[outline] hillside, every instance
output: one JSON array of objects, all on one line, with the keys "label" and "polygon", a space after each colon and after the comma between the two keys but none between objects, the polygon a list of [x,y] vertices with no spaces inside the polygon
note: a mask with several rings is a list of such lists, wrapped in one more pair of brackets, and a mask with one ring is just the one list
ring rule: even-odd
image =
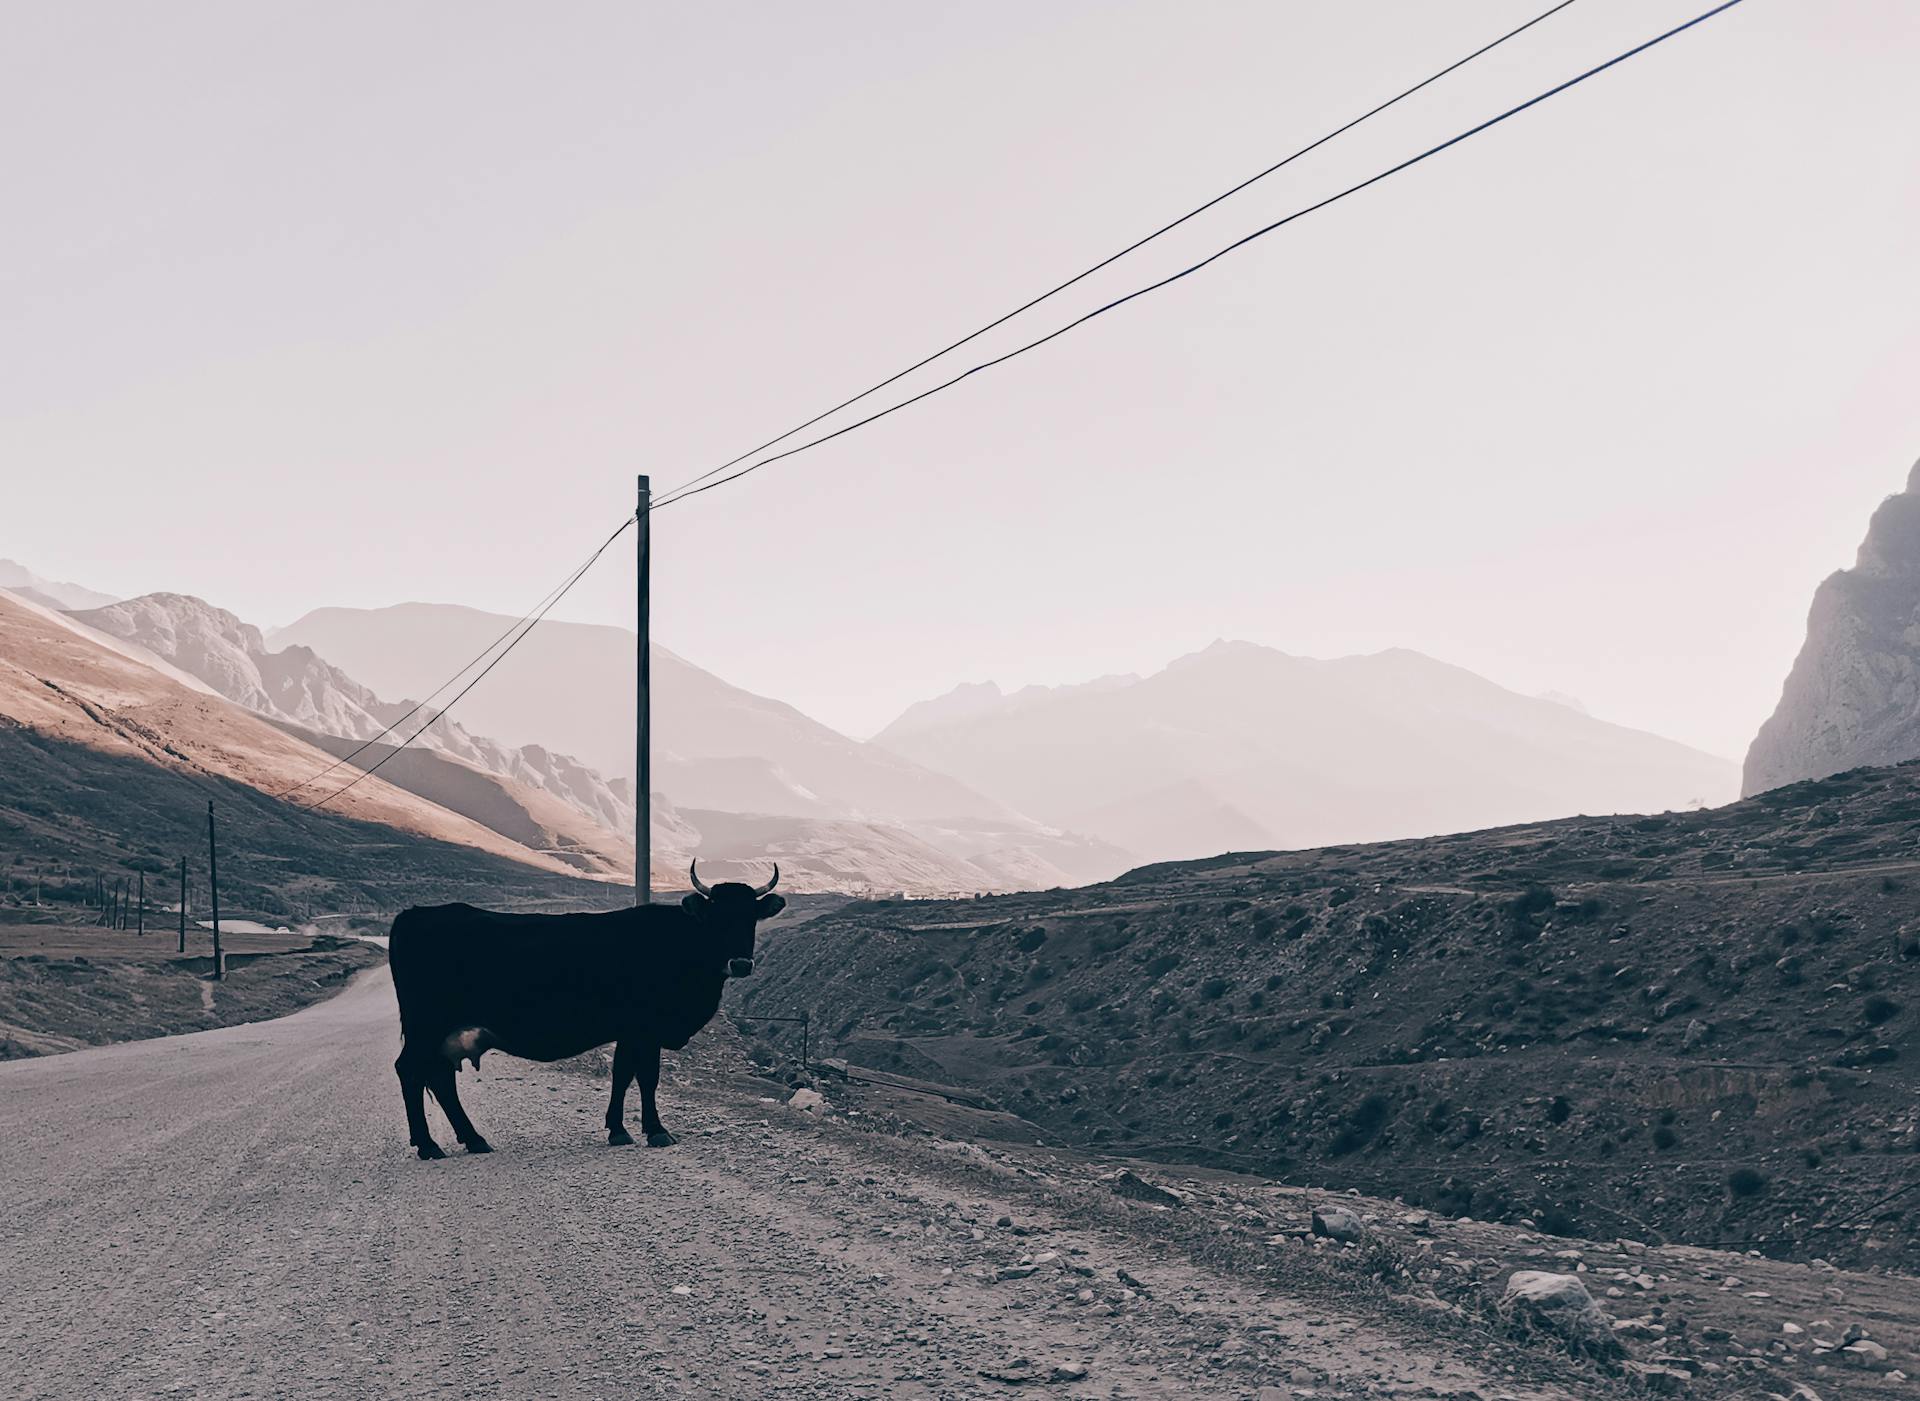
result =
[{"label": "hillside", "polygon": [[[522,815],[511,820],[524,827],[527,809],[563,805],[574,812],[543,824],[559,843],[594,851],[609,869],[622,863],[630,872],[633,808],[626,785],[615,786],[578,761],[538,745],[512,747],[472,733],[455,720],[416,710],[411,700],[387,701],[309,648],[293,645],[270,651],[258,629],[229,612],[190,596],[156,593],[72,614],[78,621],[139,646],[197,677],[229,700],[307,733],[351,741],[369,741],[398,725],[394,743],[426,725],[415,746],[456,762],[410,761],[401,777],[391,764],[381,771],[400,785],[503,831],[484,814],[506,805]],[[500,784],[477,784],[461,775],[464,766],[505,781]],[[484,796],[478,807],[462,807],[457,797],[471,791]],[[326,745],[339,754],[355,747]]]},{"label": "hillside", "polygon": [[1123,677],[1049,691],[1033,688],[1002,697],[972,687],[940,704],[916,707],[878,736],[875,743],[960,780],[1041,821],[1100,837],[1154,859],[1189,858],[1232,846],[1292,847],[1426,835],[1580,813],[1654,810],[1730,800],[1738,782],[1733,764],[1659,737],[1597,720],[1552,700],[1519,695],[1454,666],[1402,649],[1332,660],[1297,657],[1248,643],[1220,642],[1143,679]]},{"label": "hillside", "polygon": [[[908,838],[939,853],[953,878],[981,882],[973,888],[1004,888],[1006,880],[965,869],[987,854],[991,870],[1053,885],[1111,877],[1133,862],[1126,850],[1039,821],[883,747],[850,739],[784,703],[744,691],[656,645],[652,657],[655,794],[678,810],[796,819],[780,826],[802,845],[822,837],[806,823],[839,823],[842,838],[885,832],[879,846],[848,854],[864,875],[860,888],[949,891],[948,877],[931,886],[920,884],[920,857],[902,865],[887,854],[908,849]],[[466,724],[514,744],[540,743],[568,750],[608,775],[633,774],[634,634],[624,629],[547,620],[461,704]],[[382,609],[321,608],[272,635],[274,646],[308,646],[382,694],[423,694],[487,646],[514,620],[452,605],[406,604]]]},{"label": "hillside", "polygon": [[1087,890],[943,903],[857,904],[772,939],[741,1007],[811,1011],[817,1053],[964,1089],[1074,1142],[1139,1157],[1181,1157],[1317,1185],[1357,1188],[1449,1212],[1593,1236],[1723,1243],[1801,1259],[1909,1264],[1920,1241],[1920,1202],[1909,1189],[1920,1152],[1920,1066],[1912,1056],[1920,936],[1920,764],[1796,785],[1716,810],[1645,817],[1581,818],[1438,838],[1154,866]]},{"label": "hillside", "polygon": [[[439,749],[416,746],[400,749],[392,742],[366,744],[278,721],[274,722],[287,733],[341,760],[352,759],[322,781],[294,796],[305,799],[318,798],[364,769],[378,765],[378,777],[447,811],[469,819],[527,849],[559,860],[582,874],[631,881],[634,867],[633,839],[594,820],[541,785],[522,781]],[[673,866],[656,859],[656,881],[664,873],[671,884]],[[656,848],[663,858],[671,858],[678,848],[660,845],[656,834]],[[656,814],[656,833],[664,824]]]},{"label": "hillside", "polygon": [[271,796],[331,764],[329,755],[253,714],[109,648],[58,615],[0,594],[0,844],[16,894],[37,876],[50,902],[80,899],[97,871],[111,881],[136,869],[167,873],[184,853],[203,882],[206,803],[214,799],[220,820],[223,900],[229,909],[287,913],[316,898],[344,907],[385,907],[436,898],[566,899],[584,904],[605,902],[607,887],[571,877],[567,862],[526,848],[374,776],[321,812],[309,812]]},{"label": "hillside", "polygon": [[1865,765],[1897,763],[1920,755],[1920,637],[1913,626],[1920,615],[1920,465],[1914,465],[1903,492],[1887,498],[1872,516],[1853,568],[1836,571],[1819,585],[1810,608],[1805,642],[1785,682],[1778,705],[1756,735],[1746,758],[1742,790],[1748,794]]}]

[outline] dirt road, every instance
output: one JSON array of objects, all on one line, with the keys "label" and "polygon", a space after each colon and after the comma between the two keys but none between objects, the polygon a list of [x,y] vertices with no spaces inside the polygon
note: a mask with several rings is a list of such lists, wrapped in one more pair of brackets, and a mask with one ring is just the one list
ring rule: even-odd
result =
[{"label": "dirt road", "polygon": [[334,999],[284,1020],[0,1066],[0,1347],[11,1397],[965,1397],[1019,1394],[1019,1382],[1056,1397],[1275,1396],[1572,1397],[1587,1391],[1519,1382],[1469,1340],[1206,1270],[1102,1223],[1056,1219],[1018,1189],[940,1172],[935,1153],[816,1121],[722,1082],[663,1086],[663,1113],[683,1142],[666,1150],[605,1147],[599,1086],[587,1078],[497,1059],[462,1094],[496,1152],[423,1164],[408,1152],[391,1062],[398,1041],[389,980],[383,968]]}]

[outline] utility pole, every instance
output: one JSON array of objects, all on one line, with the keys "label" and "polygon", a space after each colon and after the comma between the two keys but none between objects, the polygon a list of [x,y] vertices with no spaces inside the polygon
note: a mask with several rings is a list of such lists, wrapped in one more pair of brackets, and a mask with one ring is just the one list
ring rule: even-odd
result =
[{"label": "utility pole", "polygon": [[637,551],[636,774],[635,904],[650,904],[651,843],[650,804],[651,785],[650,740],[650,475],[642,474],[637,477]]},{"label": "utility pole", "polygon": [[184,955],[186,951],[186,941],[188,892],[187,881],[187,860],[183,855],[179,862],[179,889],[178,952]]},{"label": "utility pole", "polygon": [[136,918],[138,936],[144,937],[144,910],[145,904],[144,881],[144,869],[139,873],[139,883],[138,904]]},{"label": "utility pole", "polygon": [[215,841],[214,808],[213,801],[208,801],[208,827],[213,958],[213,979],[222,980],[224,975],[221,942],[217,886],[217,857]]}]

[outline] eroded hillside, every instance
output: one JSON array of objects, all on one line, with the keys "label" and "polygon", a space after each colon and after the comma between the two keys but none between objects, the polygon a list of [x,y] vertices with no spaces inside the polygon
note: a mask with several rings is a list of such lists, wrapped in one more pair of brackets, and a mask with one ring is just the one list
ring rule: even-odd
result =
[{"label": "eroded hillside", "polygon": [[1920,1218],[1912,1009],[1920,943],[1920,767],[1908,765],[1797,785],[1721,809],[1659,816],[1568,820],[1429,840],[1248,856],[1143,869],[1104,887],[961,902],[863,904],[774,938],[742,1010],[811,1010],[822,1052],[971,1090],[1069,1140],[1145,1156],[1193,1158],[1304,1182],[1359,1187],[1450,1212],[1590,1235],[1725,1243],[1782,1256],[1866,1262],[1910,1259]]}]

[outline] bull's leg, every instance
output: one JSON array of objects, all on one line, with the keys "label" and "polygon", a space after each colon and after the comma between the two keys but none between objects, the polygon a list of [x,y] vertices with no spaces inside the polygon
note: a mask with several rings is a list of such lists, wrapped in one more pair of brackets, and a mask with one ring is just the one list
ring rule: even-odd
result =
[{"label": "bull's leg", "polygon": [[614,1146],[629,1146],[635,1141],[624,1126],[624,1100],[634,1073],[632,1041],[623,1038],[617,1042],[612,1069],[612,1081],[610,1099],[606,1117],[609,1145]]},{"label": "bull's leg", "polygon": [[469,1153],[486,1153],[491,1151],[490,1144],[482,1137],[465,1112],[457,1093],[455,1068],[443,1059],[436,1059],[428,1084],[454,1129],[458,1139]]},{"label": "bull's leg", "polygon": [[636,1051],[635,1074],[639,1082],[642,1099],[642,1129],[649,1147],[671,1146],[678,1140],[664,1128],[658,1113],[656,1096],[660,1067],[660,1047],[650,1044]]},{"label": "bull's leg", "polygon": [[416,1149],[419,1157],[427,1160],[445,1158],[445,1153],[433,1139],[426,1120],[424,1105],[426,1082],[424,1070],[417,1057],[411,1054],[411,1047],[404,1047],[395,1064],[395,1070],[401,1084],[411,1143]]}]

